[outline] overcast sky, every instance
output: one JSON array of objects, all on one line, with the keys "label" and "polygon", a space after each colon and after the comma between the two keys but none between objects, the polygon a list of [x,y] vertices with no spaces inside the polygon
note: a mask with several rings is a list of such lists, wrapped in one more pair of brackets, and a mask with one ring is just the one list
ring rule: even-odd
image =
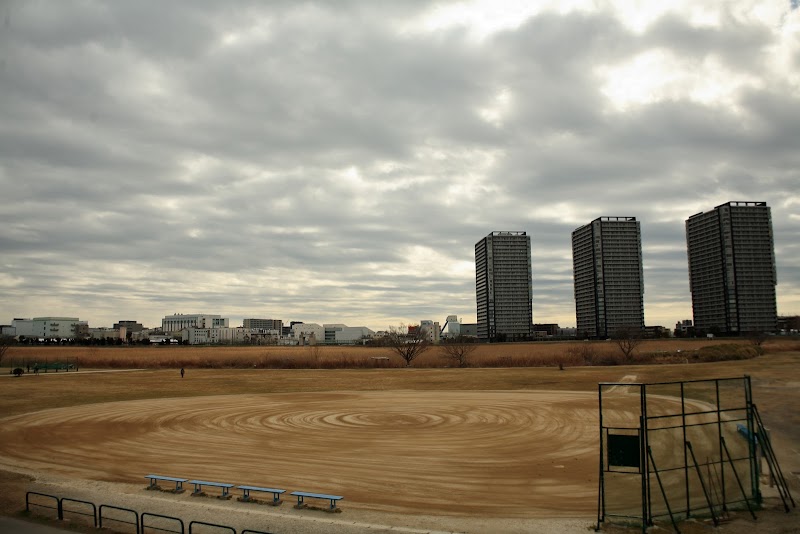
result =
[{"label": "overcast sky", "polygon": [[532,245],[534,321],[575,326],[570,232],[600,216],[635,216],[642,224],[646,324],[670,326],[691,316],[684,223],[689,216],[732,200],[766,201],[772,210],[777,265],[779,314],[800,314],[800,12],[789,12],[790,0],[483,2],[345,2],[65,1],[1,0],[0,9],[0,324],[17,317],[73,316],[102,327],[123,319],[160,327],[162,317],[175,313],[222,314],[235,326],[246,316],[384,328],[457,314],[465,322],[476,321],[474,244],[493,230],[528,231]]}]

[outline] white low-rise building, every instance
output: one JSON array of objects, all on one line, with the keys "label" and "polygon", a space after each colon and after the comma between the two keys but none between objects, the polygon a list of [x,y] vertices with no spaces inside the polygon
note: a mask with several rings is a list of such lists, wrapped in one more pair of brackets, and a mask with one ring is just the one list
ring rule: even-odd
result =
[{"label": "white low-rise building", "polygon": [[220,342],[220,334],[223,329],[217,328],[186,328],[181,331],[181,336],[184,341],[190,345],[212,344],[216,344]]},{"label": "white low-rise building", "polygon": [[33,337],[47,339],[56,339],[74,338],[86,324],[75,317],[40,317],[31,319],[13,319],[12,324],[15,336]]},{"label": "white low-rise building", "polygon": [[352,327],[342,324],[323,324],[324,332],[324,342],[327,344],[352,344],[360,341],[364,339],[374,337],[375,332],[368,328],[363,326],[357,327]]},{"label": "white low-rise building", "polygon": [[456,315],[449,315],[446,319],[445,325],[443,329],[442,335],[445,337],[455,338],[461,335],[461,323],[459,319]]},{"label": "white low-rise building", "polygon": [[229,318],[224,318],[220,315],[198,314],[176,314],[162,318],[162,331],[165,333],[177,332],[189,328],[208,329],[229,327]]},{"label": "white low-rise building", "polygon": [[190,345],[215,344],[243,344],[276,345],[280,343],[280,332],[276,330],[236,327],[232,328],[228,327],[220,328],[187,328],[181,331],[182,338]]},{"label": "white low-rise building", "polygon": [[144,328],[139,331],[135,331],[131,333],[131,341],[140,341],[145,339],[149,339],[153,336],[163,334],[161,330],[157,328]]},{"label": "white low-rise building", "polygon": [[280,331],[275,329],[255,328],[236,327],[234,328],[220,328],[219,337],[219,342],[223,344],[248,344],[271,345],[277,344],[280,337]]},{"label": "white low-rise building", "polygon": [[296,339],[300,345],[311,345],[324,342],[325,336],[325,330],[323,326],[315,323],[297,323],[292,326],[292,337]]},{"label": "white low-rise building", "polygon": [[97,328],[89,328],[87,334],[88,337],[92,339],[106,339],[110,338],[115,339],[125,339],[125,334],[120,329],[116,329],[105,327],[99,327]]},{"label": "white low-rise building", "polygon": [[179,343],[179,341],[171,336],[158,334],[153,334],[149,336],[150,345],[159,344],[168,344],[175,345]]},{"label": "white low-rise building", "polygon": [[431,320],[421,320],[419,328],[424,331],[427,341],[431,343],[439,343],[440,339],[440,332],[441,334],[439,323]]}]

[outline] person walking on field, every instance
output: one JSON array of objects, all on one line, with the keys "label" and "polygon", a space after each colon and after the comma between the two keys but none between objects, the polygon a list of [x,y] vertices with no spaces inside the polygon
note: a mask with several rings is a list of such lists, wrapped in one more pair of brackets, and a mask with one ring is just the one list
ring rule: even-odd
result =
[{"label": "person walking on field", "polygon": [[182,367],[180,371],[181,377],[182,378],[183,378],[185,373],[184,367],[183,369]]}]

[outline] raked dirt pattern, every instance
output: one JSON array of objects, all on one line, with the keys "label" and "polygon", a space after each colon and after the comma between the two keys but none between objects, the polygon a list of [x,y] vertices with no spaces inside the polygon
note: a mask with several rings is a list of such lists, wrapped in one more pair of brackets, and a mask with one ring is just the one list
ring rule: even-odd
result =
[{"label": "raked dirt pattern", "polygon": [[535,391],[437,392],[394,391],[390,392],[314,393],[224,396],[118,402],[47,410],[6,419],[0,432],[1,462],[78,478],[118,482],[140,482],[148,472],[197,479],[344,495],[343,508],[391,512],[460,515],[518,516],[591,514],[595,509],[597,470],[597,400],[591,393]]}]

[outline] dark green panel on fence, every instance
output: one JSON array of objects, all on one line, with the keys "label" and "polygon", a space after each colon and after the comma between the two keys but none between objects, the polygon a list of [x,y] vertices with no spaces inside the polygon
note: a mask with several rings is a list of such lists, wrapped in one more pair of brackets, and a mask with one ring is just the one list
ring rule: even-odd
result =
[{"label": "dark green panel on fence", "polygon": [[638,435],[626,435],[614,434],[608,433],[608,466],[623,466],[627,467],[640,468],[640,440]]}]

